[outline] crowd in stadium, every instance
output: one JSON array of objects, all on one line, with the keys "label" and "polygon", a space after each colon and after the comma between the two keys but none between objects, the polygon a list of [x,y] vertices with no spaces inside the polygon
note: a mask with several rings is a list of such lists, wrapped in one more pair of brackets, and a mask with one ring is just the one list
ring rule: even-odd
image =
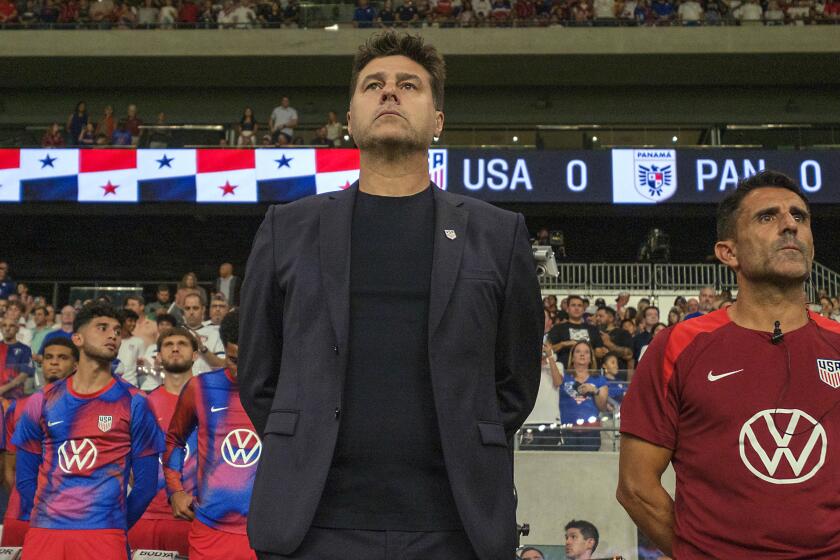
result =
[{"label": "crowd in stadium", "polygon": [[[366,0],[358,0],[351,22],[358,27],[444,27],[566,25],[707,25],[764,23],[770,25],[824,23],[836,23],[840,18],[840,0],[401,0],[385,0],[376,8]],[[41,26],[64,28],[172,29],[177,28],[208,28],[306,27],[299,0],[97,0],[0,0],[0,28],[23,28]]]},{"label": "crowd in stadium", "polygon": [[[40,145],[45,148],[122,146],[137,146],[144,131],[144,123],[135,104],[128,105],[124,117],[116,116],[112,105],[105,105],[101,115],[92,115],[84,101],[80,101],[66,119],[64,125],[54,121],[43,134]],[[280,147],[288,145],[304,145],[327,147],[340,147],[344,141],[344,126],[334,111],[328,113],[324,123],[315,130],[314,135],[305,137],[295,130],[299,122],[298,111],[290,105],[289,97],[282,97],[280,103],[263,122],[250,107],[245,107],[239,119],[234,123],[235,145],[244,146]],[[144,145],[153,148],[169,148],[172,140],[165,113],[159,112],[153,122],[148,123]],[[226,138],[221,145],[228,145]]]}]

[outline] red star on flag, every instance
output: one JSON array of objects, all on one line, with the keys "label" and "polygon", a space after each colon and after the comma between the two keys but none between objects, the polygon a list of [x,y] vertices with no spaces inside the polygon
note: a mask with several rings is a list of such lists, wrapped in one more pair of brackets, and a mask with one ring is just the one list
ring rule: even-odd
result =
[{"label": "red star on flag", "polygon": [[103,196],[107,196],[108,194],[112,194],[116,195],[116,189],[120,186],[118,185],[113,185],[109,180],[105,186],[101,186],[100,188],[104,189],[104,191]]},{"label": "red star on flag", "polygon": [[234,195],[235,195],[235,189],[238,188],[238,185],[231,185],[227,180],[224,186],[221,186],[217,187],[223,190],[223,192],[222,196],[225,196],[229,194]]},{"label": "red star on flag", "polygon": [[346,190],[350,188],[351,184],[349,181],[346,181],[345,185],[344,185],[340,187],[342,190]]}]

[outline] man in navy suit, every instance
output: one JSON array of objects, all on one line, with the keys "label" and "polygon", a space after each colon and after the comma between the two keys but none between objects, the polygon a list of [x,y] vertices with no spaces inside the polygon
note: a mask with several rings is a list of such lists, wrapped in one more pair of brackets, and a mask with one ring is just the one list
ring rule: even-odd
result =
[{"label": "man in navy suit", "polygon": [[430,183],[427,158],[430,144],[443,130],[444,59],[418,37],[387,32],[371,37],[355,56],[347,126],[360,150],[360,181],[345,190],[270,208],[255,238],[243,285],[239,364],[242,402],[264,442],[247,524],[251,543],[262,559],[511,560],[517,541],[511,439],[533,407],[539,383],[543,317],[535,266],[523,217],[472,199],[447,193]]}]

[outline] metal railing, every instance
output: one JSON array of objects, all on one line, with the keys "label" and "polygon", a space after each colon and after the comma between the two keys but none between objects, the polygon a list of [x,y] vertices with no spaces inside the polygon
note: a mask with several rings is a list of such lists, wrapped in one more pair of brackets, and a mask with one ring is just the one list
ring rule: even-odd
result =
[{"label": "metal railing", "polygon": [[[591,293],[609,291],[625,291],[655,295],[659,292],[695,291],[705,286],[713,286],[717,291],[738,289],[735,273],[723,264],[633,263],[558,263],[559,275],[555,278],[544,276],[540,278],[541,289],[548,290]],[[806,293],[812,302],[816,301],[821,293],[832,295],[840,294],[840,273],[814,261],[809,281],[805,285]]]}]

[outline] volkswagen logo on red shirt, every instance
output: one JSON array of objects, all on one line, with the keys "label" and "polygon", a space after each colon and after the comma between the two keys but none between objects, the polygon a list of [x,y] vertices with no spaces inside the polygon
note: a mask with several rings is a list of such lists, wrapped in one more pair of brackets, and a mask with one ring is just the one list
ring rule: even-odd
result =
[{"label": "volkswagen logo on red shirt", "polygon": [[80,441],[70,440],[63,442],[58,451],[58,463],[61,470],[68,474],[81,474],[87,470],[92,470],[95,466],[98,454],[96,447],[90,439],[86,438]]}]

